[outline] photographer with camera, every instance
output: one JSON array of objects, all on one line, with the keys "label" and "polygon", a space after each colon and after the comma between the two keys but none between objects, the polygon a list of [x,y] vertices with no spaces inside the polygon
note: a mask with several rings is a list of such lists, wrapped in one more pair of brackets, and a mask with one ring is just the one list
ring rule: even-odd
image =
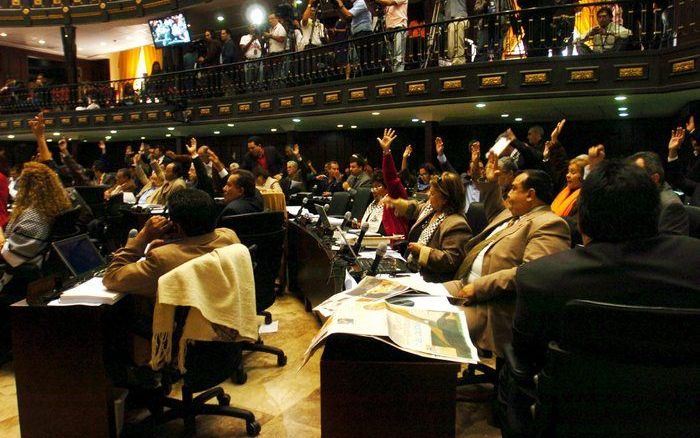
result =
[{"label": "photographer with camera", "polygon": [[251,23],[248,27],[248,34],[242,36],[240,40],[239,45],[245,61],[244,67],[244,71],[246,87],[250,90],[254,89],[257,83],[262,83],[263,79],[263,71],[262,64],[260,60],[262,56],[263,42],[259,33],[255,25]]},{"label": "photographer with camera", "polygon": [[384,31],[396,31],[389,35],[392,43],[387,48],[390,52],[392,72],[400,72],[404,70],[404,55],[405,51],[407,34],[406,30],[408,22],[408,0],[372,0],[384,8]]},{"label": "photographer with camera", "polygon": [[[604,6],[597,11],[596,17],[598,22],[598,26],[591,29],[576,43],[577,50],[579,54],[601,53],[611,51],[618,51],[626,44],[632,32],[621,25],[612,22],[613,13],[611,8]],[[592,46],[588,46],[583,42],[592,40]]]},{"label": "photographer with camera", "polygon": [[372,62],[370,58],[371,52],[371,38],[363,38],[372,35],[372,16],[366,5],[365,0],[352,0],[352,6],[349,10],[344,5],[342,0],[335,0],[339,12],[341,17],[350,20],[350,25],[351,37],[354,39],[362,38],[360,41],[354,42],[351,47],[351,53],[350,62],[357,66],[358,73],[369,73],[369,67]]},{"label": "photographer with camera", "polygon": [[[263,38],[267,39],[268,47],[268,56],[273,57],[284,54],[287,49],[287,32],[280,19],[276,13],[271,13],[268,18],[269,24],[269,30],[263,33]],[[271,75],[270,79],[273,86],[284,76],[284,70],[285,60],[280,56],[269,60]]]}]

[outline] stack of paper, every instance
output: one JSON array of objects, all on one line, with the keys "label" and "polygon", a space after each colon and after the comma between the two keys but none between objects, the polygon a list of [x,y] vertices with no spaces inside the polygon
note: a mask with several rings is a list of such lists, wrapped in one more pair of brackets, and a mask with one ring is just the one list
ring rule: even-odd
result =
[{"label": "stack of paper", "polygon": [[104,304],[113,304],[119,300],[123,295],[120,293],[108,291],[103,285],[101,277],[95,277],[87,281],[80,284],[73,288],[63,292],[59,299],[59,305],[83,304],[87,305]]}]

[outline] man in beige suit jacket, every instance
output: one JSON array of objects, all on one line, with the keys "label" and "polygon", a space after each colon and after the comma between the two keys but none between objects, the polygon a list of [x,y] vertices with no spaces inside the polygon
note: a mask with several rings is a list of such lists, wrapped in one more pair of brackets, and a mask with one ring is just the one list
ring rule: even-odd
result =
[{"label": "man in beige suit jacket", "polygon": [[[104,275],[103,283],[108,290],[146,296],[152,300],[155,298],[159,277],[186,262],[221,247],[240,242],[233,230],[222,228],[215,228],[216,215],[214,202],[205,192],[193,189],[185,189],[172,194],[168,205],[171,220],[158,216],[151,217],[146,223],[137,236],[128,240],[125,246],[115,252],[114,256]],[[149,251],[145,253],[146,245],[151,244]],[[170,236],[169,241],[164,240],[166,235]]]},{"label": "man in beige suit jacket", "polygon": [[[454,281],[444,283],[450,294],[465,299],[465,309],[471,337],[478,347],[495,352],[498,356],[502,356],[502,346],[512,340],[512,323],[515,301],[515,276],[518,266],[544,256],[569,249],[570,245],[570,232],[567,223],[551,211],[549,205],[553,195],[551,179],[545,172],[537,170],[526,170],[515,178],[505,201],[501,200],[499,187],[491,170],[489,182],[479,184],[480,191],[489,223],[485,230],[468,242],[466,257],[458,270]],[[497,167],[490,158],[490,165]]]},{"label": "man in beige suit jacket", "polygon": [[[153,193],[148,201],[149,204],[154,204],[165,205],[173,193],[186,188],[186,183],[183,177],[184,171],[182,164],[176,161],[166,164],[165,171],[158,174],[160,175],[165,182]],[[159,166],[154,167],[159,168]]]}]

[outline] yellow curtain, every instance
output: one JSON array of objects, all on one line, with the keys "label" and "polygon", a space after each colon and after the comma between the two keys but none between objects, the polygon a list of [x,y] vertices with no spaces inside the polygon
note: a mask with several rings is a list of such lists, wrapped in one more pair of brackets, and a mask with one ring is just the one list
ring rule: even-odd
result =
[{"label": "yellow curtain", "polygon": [[[581,7],[580,11],[576,13],[575,24],[576,36],[580,37],[584,35],[592,28],[598,25],[596,17],[596,14],[599,7],[595,6],[589,7]],[[598,0],[580,0],[578,4],[593,3]]]},{"label": "yellow curtain", "polygon": [[115,79],[125,79],[136,78],[139,60],[142,49],[149,75],[150,73],[151,66],[154,61],[158,61],[162,65],[162,51],[152,46],[144,46],[120,52],[119,55],[119,78],[112,78]]}]

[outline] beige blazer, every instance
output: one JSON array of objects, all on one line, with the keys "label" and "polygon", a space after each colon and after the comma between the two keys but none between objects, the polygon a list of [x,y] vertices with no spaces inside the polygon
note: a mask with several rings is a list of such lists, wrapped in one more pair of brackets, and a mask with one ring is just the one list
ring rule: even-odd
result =
[{"label": "beige blazer", "polygon": [[[512,225],[499,235],[485,254],[482,267],[482,275],[472,283],[475,291],[475,302],[465,308],[471,338],[479,348],[490,350],[502,357],[503,345],[512,341],[512,321],[515,304],[515,275],[518,267],[524,263],[570,248],[570,233],[567,223],[551,211],[548,206],[541,206],[522,216]],[[473,260],[469,251],[486,239],[495,227],[512,218],[510,212],[504,208],[497,185],[493,184],[484,184],[481,189],[486,213],[490,221],[485,230],[470,241],[467,246],[467,256],[457,272],[456,280],[445,283],[446,289],[455,296],[467,281]]]},{"label": "beige blazer", "polygon": [[167,181],[153,193],[148,201],[149,204],[154,204],[165,205],[170,195],[178,191],[186,188],[186,183],[183,178],[178,178],[172,181]]}]

